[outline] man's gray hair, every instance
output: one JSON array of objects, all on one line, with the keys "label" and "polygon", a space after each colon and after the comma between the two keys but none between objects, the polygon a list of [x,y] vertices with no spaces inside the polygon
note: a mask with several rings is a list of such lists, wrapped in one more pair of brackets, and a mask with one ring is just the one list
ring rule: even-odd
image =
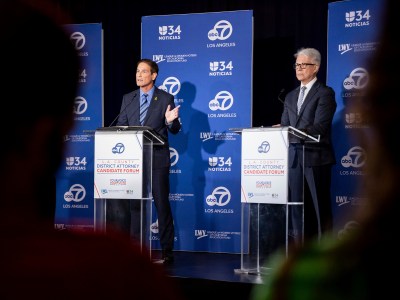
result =
[{"label": "man's gray hair", "polygon": [[319,66],[321,63],[321,55],[319,51],[317,49],[313,48],[300,48],[294,55],[294,56],[296,59],[298,55],[304,55],[308,57],[312,60],[312,62]]}]

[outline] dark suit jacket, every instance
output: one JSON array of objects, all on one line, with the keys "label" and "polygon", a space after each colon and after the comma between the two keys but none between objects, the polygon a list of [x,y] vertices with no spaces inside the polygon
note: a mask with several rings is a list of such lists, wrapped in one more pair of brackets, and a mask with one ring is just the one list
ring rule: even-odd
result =
[{"label": "dark suit jacket", "polygon": [[[332,121],[337,107],[334,90],[320,82],[316,81],[311,88],[306,97],[303,104],[299,115],[297,115],[297,102],[300,90],[300,87],[298,87],[287,94],[285,98],[284,109],[281,119],[281,126],[291,126],[307,132],[307,134],[314,136],[320,135],[320,143],[306,143],[305,166],[317,166],[336,163],[331,139]],[[295,154],[291,146],[289,152],[289,166],[292,165]],[[298,142],[300,141],[290,137],[291,142]]]},{"label": "dark suit jacket", "polygon": [[[170,157],[168,137],[168,131],[174,134],[178,133],[181,127],[180,121],[176,118],[170,126],[166,125],[165,113],[169,104],[171,109],[175,108],[174,97],[170,94],[162,90],[155,87],[154,93],[144,121],[144,126],[149,126],[164,138],[166,144],[162,146],[154,146],[153,151],[153,168],[161,168],[170,166]],[[140,90],[138,89],[124,95],[123,98],[119,117],[116,126],[141,126],[139,119],[140,109]]]}]

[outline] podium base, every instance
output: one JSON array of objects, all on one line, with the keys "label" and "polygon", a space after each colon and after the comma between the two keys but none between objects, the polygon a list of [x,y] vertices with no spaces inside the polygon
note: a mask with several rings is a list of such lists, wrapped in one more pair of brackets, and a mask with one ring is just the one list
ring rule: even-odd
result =
[{"label": "podium base", "polygon": [[238,269],[234,269],[234,273],[237,274],[243,274],[259,276],[262,275],[266,275],[270,274],[271,268],[261,267],[262,268],[254,269],[242,269],[244,268]]}]

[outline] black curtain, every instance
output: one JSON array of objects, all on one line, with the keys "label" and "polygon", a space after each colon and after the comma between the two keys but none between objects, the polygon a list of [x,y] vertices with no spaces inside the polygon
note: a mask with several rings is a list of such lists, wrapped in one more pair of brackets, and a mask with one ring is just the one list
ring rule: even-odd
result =
[{"label": "black curtain", "polygon": [[320,70],[318,78],[324,82],[326,81],[327,21],[328,3],[335,1],[319,0],[220,0],[179,0],[155,0],[139,4],[131,0],[52,0],[62,9],[69,13],[75,23],[102,23],[104,34],[104,125],[109,126],[112,121],[118,114],[123,94],[136,88],[135,79],[136,60],[140,59],[141,21],[141,16],[200,13],[242,10],[253,10],[254,20],[254,54],[253,65],[253,127],[268,126],[279,122],[283,104],[278,100],[278,94],[283,88],[288,91],[298,85],[292,65],[294,61],[293,55],[299,47],[314,47],[321,51],[323,63]]}]

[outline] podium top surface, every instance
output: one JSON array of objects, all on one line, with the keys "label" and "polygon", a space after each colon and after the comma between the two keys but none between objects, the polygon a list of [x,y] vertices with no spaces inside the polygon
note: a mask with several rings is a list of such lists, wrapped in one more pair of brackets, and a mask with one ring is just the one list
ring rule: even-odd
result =
[{"label": "podium top surface", "polygon": [[280,126],[278,127],[268,126],[266,127],[261,127],[241,128],[230,128],[229,130],[237,133],[248,132],[253,132],[274,131],[286,131],[291,134],[299,138],[307,141],[318,142],[319,142],[320,136],[316,137],[309,135],[302,131],[298,129],[291,126]]},{"label": "podium top surface", "polygon": [[154,130],[150,127],[146,126],[113,126],[109,127],[102,127],[96,129],[99,131],[150,131]]},{"label": "podium top surface", "polygon": [[240,133],[244,131],[254,132],[267,131],[273,131],[275,130],[279,131],[286,130],[289,128],[287,127],[277,127],[267,126],[265,127],[258,127],[240,128],[231,128],[228,130],[235,132]]},{"label": "podium top surface", "polygon": [[146,136],[152,140],[153,144],[158,145],[164,145],[165,143],[165,139],[150,127],[146,126],[112,126],[110,127],[101,127],[96,129],[96,131],[115,132],[143,132]]}]

